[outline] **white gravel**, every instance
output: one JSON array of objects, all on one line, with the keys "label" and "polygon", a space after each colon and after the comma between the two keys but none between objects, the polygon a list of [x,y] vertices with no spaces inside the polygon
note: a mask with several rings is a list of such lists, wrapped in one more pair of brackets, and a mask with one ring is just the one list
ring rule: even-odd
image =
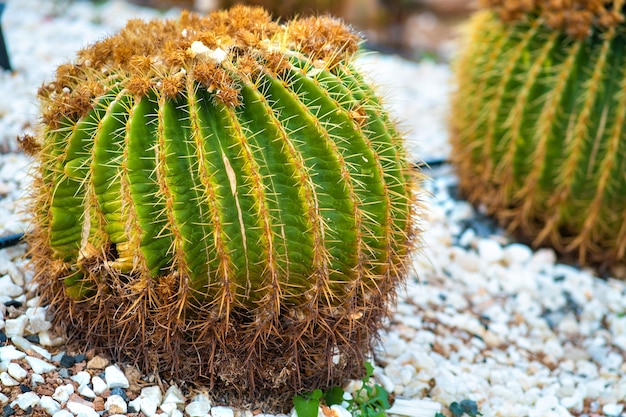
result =
[{"label": "white gravel", "polygon": [[[491,222],[465,202],[454,199],[456,178],[447,166],[429,172],[434,179],[424,184],[430,193],[424,226],[424,250],[415,257],[414,269],[374,359],[376,380],[397,397],[392,411],[399,415],[432,417],[438,410],[447,413],[451,402],[474,401],[483,416],[531,417],[590,416],[623,416],[626,399],[626,285],[621,281],[596,277],[592,271],[559,264],[553,250],[533,250],[508,238]],[[250,417],[252,411],[212,405],[206,394],[195,392],[186,397],[176,386],[160,387],[150,380],[137,381],[131,369],[96,356],[69,368],[62,367],[64,341],[50,333],[44,309],[37,307],[36,289],[30,284],[32,274],[23,258],[25,245],[0,250],[0,332],[10,340],[0,343],[0,405],[27,410],[29,406],[56,417],[115,415],[141,411],[147,416]],[[35,96],[38,86],[51,76],[56,66],[72,57],[77,49],[119,29],[130,17],[153,18],[163,14],[112,0],[97,5],[84,1],[12,0],[3,17],[5,35],[15,72],[0,72],[0,150],[13,152],[0,154],[0,236],[26,230],[22,199],[28,184],[28,159],[16,151],[16,135],[31,131],[37,119]],[[390,109],[408,133],[410,151],[415,159],[445,158],[449,152],[446,129],[450,72],[447,65],[426,62],[415,64],[388,56],[367,55],[360,61],[383,91]],[[334,416],[345,417],[346,410],[334,408]],[[33,391],[21,392],[20,385]]]}]

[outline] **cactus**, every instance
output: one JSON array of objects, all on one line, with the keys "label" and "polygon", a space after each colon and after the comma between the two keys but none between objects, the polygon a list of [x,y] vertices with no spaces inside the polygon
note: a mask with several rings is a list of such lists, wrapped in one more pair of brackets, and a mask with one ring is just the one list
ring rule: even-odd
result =
[{"label": "cactus", "polygon": [[549,245],[579,263],[608,266],[622,263],[625,259],[626,241],[626,166],[626,97],[625,50],[626,40],[622,1],[527,2],[491,0],[492,9],[480,11],[471,19],[467,44],[455,65],[458,88],[453,97],[451,123],[452,158],[459,175],[461,192],[477,205],[484,207],[517,235],[536,246]]},{"label": "cactus", "polygon": [[[333,15],[342,16],[347,6],[346,0],[289,0],[285,1],[277,0],[245,0],[245,5],[262,7],[274,16],[284,19],[291,19],[297,16],[304,17],[319,14],[328,13]],[[220,0],[219,5],[223,8],[228,8],[240,3],[238,0]]]},{"label": "cactus", "polygon": [[251,403],[269,410],[284,410],[294,393],[335,384],[362,374],[363,364],[405,272],[408,255],[416,239],[413,196],[417,178],[406,162],[402,139],[373,90],[353,65],[360,39],[340,21],[329,17],[296,19],[279,26],[261,9],[239,6],[202,17],[184,12],[178,20],[144,22],[131,20],[121,32],[80,51],[75,62],[59,66],[53,81],[41,87],[42,127],[39,136],[23,138],[23,146],[38,161],[32,195],[33,227],[28,239],[39,290],[52,309],[56,325],[88,347],[110,352],[116,359],[133,361],[143,370],[211,386],[215,397],[241,404]]}]

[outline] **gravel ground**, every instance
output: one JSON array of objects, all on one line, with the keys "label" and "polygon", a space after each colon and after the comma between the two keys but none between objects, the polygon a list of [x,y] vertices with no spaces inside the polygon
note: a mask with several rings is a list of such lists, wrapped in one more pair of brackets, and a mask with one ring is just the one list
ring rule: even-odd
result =
[{"label": "gravel ground", "polygon": [[[545,249],[535,251],[510,239],[498,227],[456,196],[456,178],[448,166],[427,171],[433,178],[424,184],[428,192],[423,251],[415,256],[414,273],[410,276],[374,359],[376,380],[397,397],[393,410],[397,415],[432,417],[438,410],[449,416],[448,405],[468,399],[484,416],[529,417],[590,416],[622,416],[626,399],[626,288],[624,282],[595,276],[593,272],[559,263],[553,251]],[[210,392],[188,392],[140,375],[136,370],[87,352],[85,357],[64,352],[64,341],[48,332],[50,325],[30,283],[32,275],[23,257],[25,245],[0,250],[0,403],[5,417],[13,414],[64,417],[143,413],[147,416],[251,416],[254,410],[238,410],[209,403]],[[27,226],[21,199],[28,185],[28,159],[16,151],[15,135],[31,132],[36,121],[35,93],[41,82],[50,77],[55,66],[71,58],[77,49],[120,28],[131,17],[152,18],[163,14],[114,1],[100,3],[34,0],[11,0],[2,21],[15,72],[0,74],[0,146],[0,236],[23,231]],[[450,74],[447,66],[426,62],[415,64],[388,56],[368,55],[361,60],[385,96],[390,109],[406,131],[413,159],[445,158],[449,151],[446,133],[446,116]],[[325,417],[346,417],[345,409],[323,410]]]}]

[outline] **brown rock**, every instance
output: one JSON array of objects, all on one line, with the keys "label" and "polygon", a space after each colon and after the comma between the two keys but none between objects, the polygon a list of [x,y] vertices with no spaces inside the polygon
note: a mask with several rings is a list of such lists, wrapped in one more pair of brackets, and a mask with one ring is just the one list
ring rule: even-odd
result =
[{"label": "brown rock", "polygon": [[95,356],[90,360],[88,361],[87,365],[87,369],[102,369],[106,368],[109,364],[110,363],[108,359],[100,356]]},{"label": "brown rock", "polygon": [[93,401],[94,410],[97,412],[99,411],[103,411],[105,408],[105,402],[103,398],[101,397],[96,397]]}]

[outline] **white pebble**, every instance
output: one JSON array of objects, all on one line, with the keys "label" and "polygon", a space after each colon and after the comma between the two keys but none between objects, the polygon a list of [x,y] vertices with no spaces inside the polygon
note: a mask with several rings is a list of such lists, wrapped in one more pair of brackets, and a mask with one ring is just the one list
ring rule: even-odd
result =
[{"label": "white pebble", "polygon": [[0,404],[4,404],[8,402],[9,398],[5,395],[0,392]]},{"label": "white pebble", "polygon": [[15,284],[8,274],[0,277],[0,293],[10,298],[15,298],[22,295],[24,289],[20,286]]},{"label": "white pebble", "polygon": [[14,346],[11,345],[0,347],[0,361],[7,361],[18,360],[27,357],[25,353],[17,350]]},{"label": "white pebble", "polygon": [[6,372],[1,372],[0,375],[0,383],[5,386],[15,386],[19,385],[19,382],[17,381]]},{"label": "white pebble", "polygon": [[430,400],[396,398],[392,407],[386,413],[412,417],[431,417],[441,411],[441,404]]},{"label": "white pebble", "polygon": [[74,386],[71,384],[65,384],[67,385],[62,385],[57,387],[52,397],[54,399],[62,404],[68,401],[71,395],[74,394]]},{"label": "white pebble", "polygon": [[87,385],[80,385],[77,390],[80,395],[84,397],[92,399],[96,398],[96,395],[94,391]]},{"label": "white pebble", "polygon": [[92,407],[81,402],[71,400],[66,403],[66,408],[72,413],[77,416],[82,417],[101,417]]},{"label": "white pebble", "polygon": [[45,395],[40,398],[39,406],[45,410],[48,414],[52,416],[53,415],[61,409],[61,408],[60,404],[51,397],[49,396],[45,396]]},{"label": "white pebble", "polygon": [[8,338],[12,338],[16,336],[23,336],[28,320],[26,316],[22,315],[14,319],[5,319],[5,333]]},{"label": "white pebble", "polygon": [[499,261],[503,258],[504,252],[500,244],[494,240],[490,239],[480,239],[477,244],[477,250],[480,258],[488,263],[495,263]]},{"label": "white pebble", "polygon": [[608,403],[610,404],[606,404],[602,407],[602,411],[606,416],[615,417],[619,416],[622,412],[624,408],[624,404]]},{"label": "white pebble", "polygon": [[34,373],[42,374],[50,372],[57,369],[55,366],[43,360],[30,356],[26,356],[26,360],[32,369]]},{"label": "white pebble", "polygon": [[182,393],[178,387],[174,385],[171,385],[167,390],[163,399],[163,403],[169,402],[172,403],[184,403],[185,399]]},{"label": "white pebble", "polygon": [[198,401],[191,401],[185,408],[185,412],[191,417],[206,417],[211,409],[211,405],[210,402]]},{"label": "white pebble", "polygon": [[91,380],[91,381],[93,388],[93,392],[98,395],[103,394],[108,388],[106,382],[100,377],[96,375]]},{"label": "white pebble", "polygon": [[150,387],[146,387],[141,390],[140,399],[141,397],[140,406],[141,411],[148,417],[151,417],[155,415],[157,409],[161,403],[162,399],[162,394],[160,388],[157,386]]},{"label": "white pebble", "polygon": [[51,417],[74,417],[74,415],[69,411],[65,409],[62,409],[58,411]]},{"label": "white pebble", "polygon": [[28,374],[28,372],[22,368],[19,364],[12,362],[8,365],[7,370],[8,374],[16,380],[21,382],[25,379]]},{"label": "white pebble", "polygon": [[508,245],[504,248],[504,257],[505,261],[509,264],[523,264],[527,262],[532,256],[532,250],[527,246],[523,244],[517,243],[513,243]]},{"label": "white pebble", "polygon": [[105,378],[108,388],[111,389],[118,387],[125,388],[129,388],[129,381],[121,370],[115,365],[109,365],[105,370]]},{"label": "white pebble", "polygon": [[30,376],[31,387],[33,387],[33,388],[44,383],[45,383],[45,379],[40,374],[32,373]]},{"label": "white pebble", "polygon": [[214,417],[234,417],[234,413],[232,408],[228,407],[221,406],[211,407],[211,416]]},{"label": "white pebble", "polygon": [[26,410],[35,406],[41,401],[39,397],[34,391],[28,391],[30,392],[23,393],[17,396],[17,397],[11,404],[12,407],[16,405],[23,410]]},{"label": "white pebble", "polygon": [[330,407],[335,413],[335,417],[352,417],[352,413],[345,409],[345,408],[335,404]]},{"label": "white pebble", "polygon": [[64,339],[61,337],[51,337],[50,333],[48,331],[38,332],[39,342],[40,344],[44,346],[50,346],[52,347],[59,346],[64,343]]},{"label": "white pebble", "polygon": [[70,377],[70,379],[78,383],[79,386],[81,386],[89,384],[91,380],[91,376],[88,372],[84,371],[81,371]]},{"label": "white pebble", "polygon": [[121,396],[117,395],[110,395],[105,403],[105,408],[109,414],[125,414],[127,411],[127,404]]},{"label": "white pebble", "polygon": [[28,323],[26,329],[29,333],[36,334],[50,329],[52,325],[46,318],[46,309],[41,307],[31,307],[26,310],[25,314],[28,318]]}]

